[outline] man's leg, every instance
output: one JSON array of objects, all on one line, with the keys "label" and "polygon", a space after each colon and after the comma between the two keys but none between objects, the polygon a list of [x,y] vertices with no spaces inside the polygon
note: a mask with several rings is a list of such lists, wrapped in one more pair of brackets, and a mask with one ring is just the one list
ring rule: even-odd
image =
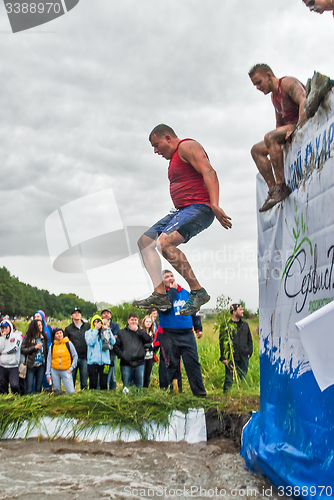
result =
[{"label": "man's leg", "polygon": [[159,385],[160,389],[167,389],[168,387],[168,380],[167,369],[165,359],[161,347],[160,349],[159,369]]},{"label": "man's leg", "polygon": [[[88,388],[88,376],[87,359],[85,358],[79,358],[78,361],[78,365],[80,377],[80,382],[81,390],[87,390]],[[75,379],[74,381],[74,386],[75,384]]]},{"label": "man's leg", "polygon": [[165,347],[169,362],[167,366],[168,383],[169,387],[173,385],[173,380],[178,380],[180,371],[181,351],[180,351],[178,339],[179,339],[180,335],[168,332],[167,335],[165,332],[167,343],[166,341]]},{"label": "man's leg", "polygon": [[127,387],[131,384],[132,380],[132,368],[128,366],[124,365],[122,366],[121,364],[121,373],[123,385],[125,387]]},{"label": "man's leg", "polygon": [[282,146],[286,141],[287,134],[291,134],[294,129],[296,125],[290,124],[278,128],[266,134],[264,139],[264,143],[267,149],[270,159],[270,161],[274,171],[276,180],[276,184],[284,184],[284,166]]},{"label": "man's leg", "polygon": [[[187,282],[191,290],[197,290],[201,288],[201,286],[196,277],[189,262],[188,261],[185,255],[178,247],[182,243],[184,243],[185,239],[178,231],[174,231],[173,233],[169,234],[162,233],[158,240],[158,246],[163,256],[172,266]],[[162,283],[163,289],[164,287]]]},{"label": "man's leg", "polygon": [[259,172],[262,176],[267,184],[269,191],[275,187],[276,182],[273,174],[271,162],[268,157],[269,152],[267,147],[264,141],[252,146],[251,153],[252,157],[257,167]]},{"label": "man's leg", "polygon": [[117,385],[116,382],[117,359],[117,358],[115,354],[116,353],[110,352],[111,363],[109,372],[108,377],[108,389],[111,390],[116,390]]},{"label": "man's leg", "polygon": [[143,384],[144,374],[145,365],[141,365],[134,368],[133,369],[133,382],[137,388],[143,388]]},{"label": "man's leg", "polygon": [[203,381],[201,370],[201,366],[199,362],[196,341],[193,333],[182,334],[178,335],[178,342],[183,362],[187,375],[190,386],[192,391],[195,396],[206,397],[206,392]]},{"label": "man's leg", "polygon": [[225,393],[229,391],[232,386],[233,382],[233,372],[232,368],[226,365],[225,366],[225,378],[224,382],[223,391]]},{"label": "man's leg", "polygon": [[139,240],[138,245],[140,250],[144,265],[152,281],[154,289],[157,293],[164,294],[166,293],[165,288],[163,284],[162,277],[162,269],[160,257],[157,251],[157,241],[143,234]]},{"label": "man's leg", "polygon": [[[162,228],[162,223],[167,217],[163,219],[141,237],[138,243],[145,266],[153,282],[154,290],[152,296],[141,301],[136,301],[132,304],[138,307],[148,307],[152,305],[163,310],[168,299],[170,309],[169,298],[164,299],[166,293],[163,283],[161,273],[162,271],[160,258],[158,254],[157,249],[171,265],[176,270],[182,275],[189,285],[191,291],[191,295],[186,305],[182,308],[180,313],[184,315],[191,315],[197,312],[202,305],[209,301],[210,297],[201,286],[196,277],[186,257],[182,251],[177,248],[181,243],[185,243],[194,236],[205,229],[210,226],[214,219],[214,215],[210,207],[203,205],[191,205],[179,211],[174,215],[168,216],[168,224]],[[160,234],[157,244],[153,238],[154,228],[157,228],[157,234]],[[177,226],[178,230],[173,229]]]},{"label": "man's leg", "polygon": [[239,376],[241,381],[244,381],[248,371],[249,362],[249,358],[243,358],[243,359],[236,361],[235,361],[238,373]]},{"label": "man's leg", "polygon": [[264,140],[252,147],[251,153],[254,161],[260,173],[268,185],[268,196],[263,205],[259,211],[263,212],[268,210],[281,201],[288,197],[291,192],[290,188],[285,184],[284,175],[284,166],[282,146],[286,141],[286,137],[292,133],[295,127],[292,123],[278,128],[266,134]]},{"label": "man's leg", "polygon": [[157,249],[157,242],[153,239],[145,234],[144,233],[138,241],[138,245],[143,261],[145,267],[149,274],[153,284],[154,288],[152,295],[145,299],[133,301],[133,306],[148,309],[151,305],[157,308],[166,310],[171,308],[171,303],[169,298],[166,293],[162,280],[162,272],[161,261]]},{"label": "man's leg", "polygon": [[[154,292],[149,298],[141,301],[134,301],[133,305],[139,307],[148,307],[152,305],[160,309],[172,307],[166,294],[165,288],[162,281],[162,272],[161,261],[157,251],[157,248],[163,256],[171,265],[175,269],[182,275],[189,285],[190,288],[194,293],[201,292],[203,296],[201,305],[207,302],[210,298],[199,283],[185,255],[177,246],[185,242],[184,238],[177,230],[169,234],[162,233],[159,237],[157,243],[149,238],[144,234],[139,241],[139,245],[145,266],[152,280],[154,287]],[[196,304],[196,309],[187,312],[187,316],[193,314],[199,309]]]}]

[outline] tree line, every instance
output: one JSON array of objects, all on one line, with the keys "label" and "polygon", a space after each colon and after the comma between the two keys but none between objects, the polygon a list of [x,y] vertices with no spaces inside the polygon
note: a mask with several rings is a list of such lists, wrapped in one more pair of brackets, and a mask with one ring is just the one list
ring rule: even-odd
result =
[{"label": "tree line", "polygon": [[22,282],[8,271],[5,266],[0,269],[0,311],[12,317],[24,317],[31,316],[36,310],[40,309],[44,311],[47,316],[59,319],[68,318],[75,307],[80,309],[83,317],[89,318],[96,312],[96,304],[79,298],[78,296],[72,293],[68,294],[63,293],[58,295],[51,294],[46,290],[42,290]]}]

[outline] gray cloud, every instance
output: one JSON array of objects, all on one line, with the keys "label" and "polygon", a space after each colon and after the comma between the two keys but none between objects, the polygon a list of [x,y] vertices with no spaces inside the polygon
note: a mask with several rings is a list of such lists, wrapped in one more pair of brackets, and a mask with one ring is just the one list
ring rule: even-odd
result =
[{"label": "gray cloud", "polygon": [[[250,147],[275,125],[271,101],[255,90],[246,73],[255,62],[268,62],[279,76],[293,74],[305,82],[315,69],[330,74],[330,58],[323,47],[331,47],[333,42],[332,18],[311,14],[300,1],[284,0],[246,2],[241,6],[219,0],[172,0],[167,3],[155,0],[81,1],[71,12],[47,25],[15,35],[7,33],[9,26],[4,10],[0,23],[2,51],[1,73],[0,155],[2,178],[0,193],[2,204],[0,231],[7,236],[1,246],[2,257],[47,256],[44,223],[49,214],[64,204],[91,193],[107,188],[113,188],[124,225],[150,225],[172,208],[168,192],[167,161],[154,156],[147,136],[156,123],[165,122],[173,126],[180,137],[193,137],[203,144],[219,176],[221,187],[221,206],[233,218],[234,230],[226,233],[217,223],[190,245],[200,248],[219,248],[223,240],[236,249],[249,246],[256,252],[255,168],[249,153]],[[253,277],[245,290],[242,278],[238,283],[241,298],[244,294],[256,305],[257,283]],[[59,287],[62,275],[53,276],[54,283],[44,283],[43,288]]]}]

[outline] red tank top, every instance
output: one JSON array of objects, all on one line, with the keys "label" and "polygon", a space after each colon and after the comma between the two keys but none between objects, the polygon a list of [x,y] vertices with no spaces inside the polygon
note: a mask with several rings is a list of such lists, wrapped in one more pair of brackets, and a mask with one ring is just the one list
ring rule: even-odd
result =
[{"label": "red tank top", "polygon": [[284,77],[279,79],[278,93],[272,93],[271,96],[272,102],[277,113],[279,117],[284,124],[284,125],[291,124],[297,124],[299,117],[299,106],[287,95],[282,92],[281,85],[282,80],[287,77]]},{"label": "red tank top", "polygon": [[184,161],[179,157],[178,150],[179,146],[182,142],[191,140],[193,139],[185,139],[180,141],[170,161],[168,171],[168,176],[170,183],[170,193],[175,209],[183,208],[192,204],[205,204],[211,207],[209,194],[203,180],[203,176],[192,167],[192,165]]}]

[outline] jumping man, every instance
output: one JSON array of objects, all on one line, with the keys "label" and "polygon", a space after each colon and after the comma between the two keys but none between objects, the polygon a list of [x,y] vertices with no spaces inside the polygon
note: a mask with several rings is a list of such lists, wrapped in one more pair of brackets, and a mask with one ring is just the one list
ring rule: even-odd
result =
[{"label": "jumping man", "polygon": [[177,247],[182,243],[186,243],[193,237],[211,225],[215,217],[226,230],[232,227],[231,220],[219,206],[219,182],[215,171],[212,167],[204,150],[199,143],[191,139],[179,139],[171,127],[162,124],[155,127],[148,138],[155,152],[169,161],[168,177],[170,182],[170,192],[172,200],[176,209],[160,220],[141,236],[138,242],[144,264],[151,278],[154,288],[152,295],[146,299],[133,302],[134,306],[145,308],[153,306],[159,309],[168,309],[172,307],[171,303],[162,280],[162,273],[160,257],[157,252],[157,248],[168,262],[182,275],[189,285],[191,292],[188,300],[180,311],[180,315],[192,315],[198,311],[202,305],[208,302],[210,298],[205,289],[201,287],[185,255]]}]

